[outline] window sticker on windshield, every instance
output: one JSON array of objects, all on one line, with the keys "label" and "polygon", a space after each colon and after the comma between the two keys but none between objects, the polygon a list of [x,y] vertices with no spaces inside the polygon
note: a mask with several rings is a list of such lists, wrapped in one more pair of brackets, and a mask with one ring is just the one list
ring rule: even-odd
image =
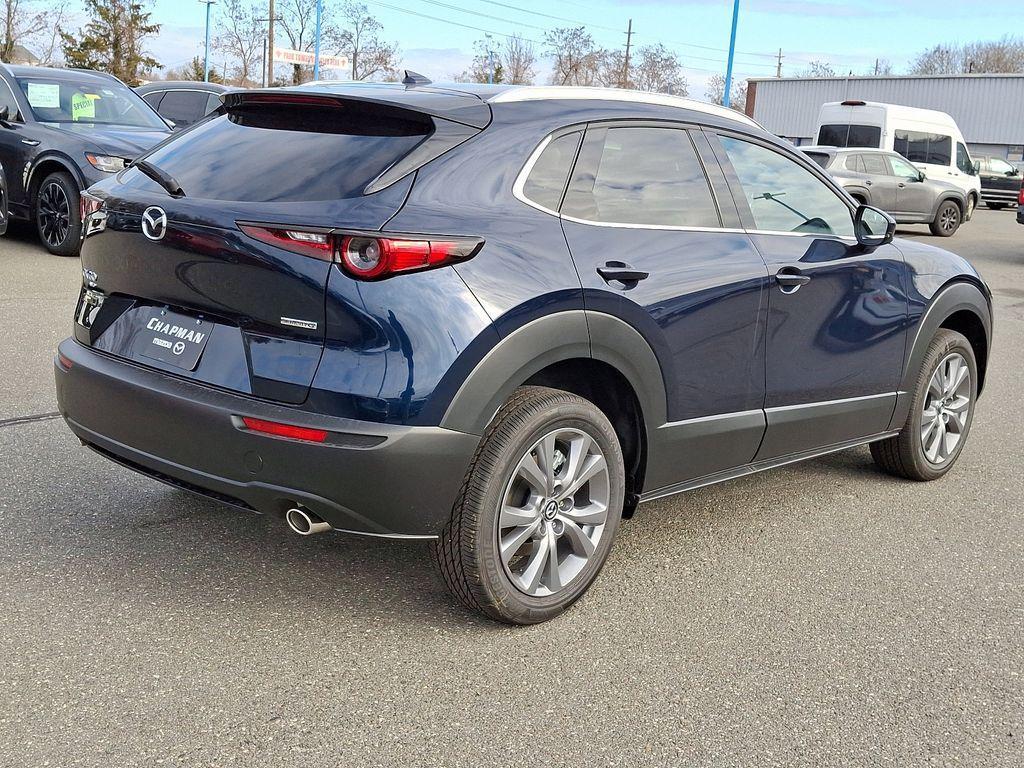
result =
[{"label": "window sticker on windshield", "polygon": [[33,108],[56,109],[60,109],[60,92],[59,85],[53,84],[29,82],[27,85],[27,97],[30,104]]},{"label": "window sticker on windshield", "polygon": [[95,119],[95,96],[76,92],[72,97],[72,121],[92,120]]}]

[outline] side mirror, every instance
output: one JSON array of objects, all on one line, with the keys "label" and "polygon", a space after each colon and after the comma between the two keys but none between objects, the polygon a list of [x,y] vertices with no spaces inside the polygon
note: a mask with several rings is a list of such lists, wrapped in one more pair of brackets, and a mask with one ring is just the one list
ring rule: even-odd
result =
[{"label": "side mirror", "polygon": [[919,171],[919,175],[918,180],[919,182],[923,182],[927,179],[926,175],[924,171]]},{"label": "side mirror", "polygon": [[10,108],[6,105],[2,105],[4,106],[0,106],[0,125],[3,125],[5,127],[9,127],[10,117]]},{"label": "side mirror", "polygon": [[858,243],[865,248],[872,248],[891,243],[894,239],[896,228],[896,220],[887,213],[877,208],[866,205],[860,205],[856,212],[854,221],[855,232]]},{"label": "side mirror", "polygon": [[975,160],[972,164],[973,169],[976,176],[981,170],[981,160]]}]

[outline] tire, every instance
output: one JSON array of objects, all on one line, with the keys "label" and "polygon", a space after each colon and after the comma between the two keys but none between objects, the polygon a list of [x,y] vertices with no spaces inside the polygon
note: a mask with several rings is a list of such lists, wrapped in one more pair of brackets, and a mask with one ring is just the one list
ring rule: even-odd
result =
[{"label": "tire", "polygon": [[[557,616],[579,599],[598,575],[608,556],[622,516],[625,481],[623,456],[615,430],[603,413],[589,401],[561,390],[530,386],[518,388],[498,411],[481,440],[453,509],[451,519],[432,549],[443,578],[453,595],[465,606],[498,621],[522,625],[538,623]],[[571,477],[585,475],[592,469],[594,474],[559,504],[559,494],[572,489]]]},{"label": "tire", "polygon": [[972,219],[978,204],[978,198],[973,194],[968,196],[966,212],[963,217],[963,221],[969,221]]},{"label": "tire", "polygon": [[[930,481],[943,477],[956,462],[968,438],[976,404],[978,379],[976,359],[971,345],[962,334],[946,329],[940,329],[930,343],[918,376],[908,416],[899,435],[870,445],[872,456],[878,467],[891,474],[916,481]],[[965,368],[967,379],[949,391],[943,391],[942,372],[950,371],[954,363]],[[940,442],[938,454],[929,449]],[[935,419],[928,420],[928,414],[936,413]],[[946,405],[935,408],[940,401]],[[936,433],[941,428],[941,436]]]},{"label": "tire", "polygon": [[43,245],[50,253],[61,256],[78,256],[81,248],[81,229],[80,190],[72,176],[66,172],[55,172],[45,177],[41,183],[35,197],[34,217],[37,233]]},{"label": "tire", "polygon": [[961,223],[962,218],[960,208],[958,204],[950,200],[946,200],[940,204],[933,221],[930,225],[930,229],[933,235],[941,237],[950,237],[957,231]]}]

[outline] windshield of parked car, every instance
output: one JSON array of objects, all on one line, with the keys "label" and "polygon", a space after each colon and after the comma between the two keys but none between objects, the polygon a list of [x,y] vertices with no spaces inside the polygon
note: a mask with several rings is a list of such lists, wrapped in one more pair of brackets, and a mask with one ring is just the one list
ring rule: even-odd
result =
[{"label": "windshield of parked car", "polygon": [[76,123],[96,125],[113,125],[152,129],[167,129],[166,125],[138,95],[126,86],[116,81],[97,81],[92,78],[76,77],[75,73],[55,71],[53,75],[16,77],[17,82],[25,96],[35,120],[47,123]]}]

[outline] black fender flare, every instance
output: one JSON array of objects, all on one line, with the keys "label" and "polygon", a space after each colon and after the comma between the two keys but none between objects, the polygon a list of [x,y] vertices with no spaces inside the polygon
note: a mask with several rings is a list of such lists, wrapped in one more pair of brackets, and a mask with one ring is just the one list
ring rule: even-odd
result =
[{"label": "black fender flare", "polygon": [[26,205],[33,202],[27,199],[28,191],[37,177],[41,165],[50,162],[54,162],[60,165],[71,174],[81,189],[85,189],[87,185],[82,172],[72,160],[66,156],[55,152],[48,152],[35,157],[25,177]]},{"label": "black fender flare", "polygon": [[541,370],[555,363],[576,358],[593,358],[608,363],[622,374],[633,388],[641,405],[648,432],[666,421],[667,399],[661,368],[650,345],[637,330],[621,319],[610,315],[577,309],[547,315],[525,324],[503,338],[483,357],[466,378],[449,404],[441,421],[441,427],[481,436],[497,410],[515,389]]},{"label": "black fender flare", "polygon": [[976,283],[965,280],[955,280],[947,283],[937,291],[917,324],[916,329],[912,329],[904,361],[903,374],[894,415],[890,427],[896,429],[904,423],[909,412],[910,402],[918,373],[923,362],[928,346],[935,334],[947,319],[955,313],[964,310],[969,311],[978,316],[985,330],[986,357],[990,358],[992,341],[993,321],[990,300]]}]

